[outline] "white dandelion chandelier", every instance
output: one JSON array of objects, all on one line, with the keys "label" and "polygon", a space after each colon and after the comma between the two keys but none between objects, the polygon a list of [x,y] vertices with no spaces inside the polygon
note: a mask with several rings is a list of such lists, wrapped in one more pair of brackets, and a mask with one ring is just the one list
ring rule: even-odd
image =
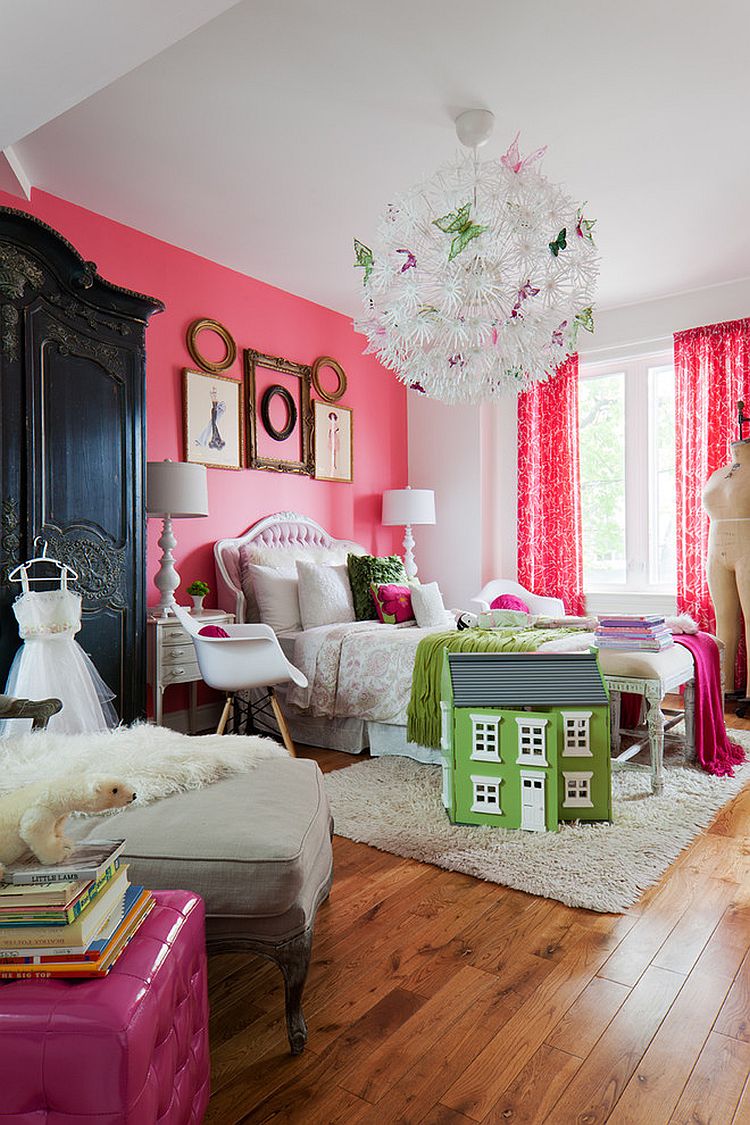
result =
[{"label": "white dandelion chandelier", "polygon": [[488,111],[470,110],[456,121],[459,139],[473,150],[390,203],[379,224],[373,249],[355,240],[356,265],[363,268],[365,314],[354,325],[369,338],[366,352],[373,352],[408,386],[446,403],[477,402],[506,393],[517,393],[536,382],[546,380],[575,348],[579,327],[593,331],[593,299],[599,264],[592,236],[594,221],[584,217],[582,208],[534,167],[546,149],[520,158],[517,137],[500,160],[478,161],[476,149],[491,135],[493,116]]}]

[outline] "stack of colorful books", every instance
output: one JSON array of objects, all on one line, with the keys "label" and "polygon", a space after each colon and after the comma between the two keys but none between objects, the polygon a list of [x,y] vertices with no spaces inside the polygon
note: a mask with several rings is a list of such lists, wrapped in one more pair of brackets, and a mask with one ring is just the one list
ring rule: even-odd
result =
[{"label": "stack of colorful books", "polygon": [[653,615],[632,615],[623,614],[615,616],[599,616],[595,637],[597,646],[601,648],[635,651],[660,652],[671,647],[674,643],[672,634],[667,627],[663,616]]},{"label": "stack of colorful books", "polygon": [[78,846],[64,864],[44,867],[32,856],[6,868],[0,890],[0,979],[51,977],[81,978],[106,976],[154,904],[153,895],[142,886],[130,886],[127,875],[128,867],[119,858],[126,841],[87,841]]}]

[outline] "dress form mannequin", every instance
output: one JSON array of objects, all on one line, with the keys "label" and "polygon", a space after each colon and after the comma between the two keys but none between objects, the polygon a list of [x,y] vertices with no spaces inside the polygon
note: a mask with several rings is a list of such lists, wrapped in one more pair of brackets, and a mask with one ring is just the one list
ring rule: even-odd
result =
[{"label": "dress form mannequin", "polygon": [[[744,617],[746,646],[750,638],[750,438],[732,443],[733,464],[722,467],[713,473],[704,489],[703,503],[711,522],[708,549],[708,583],[717,618],[717,635],[725,646],[725,691],[734,690],[733,676],[741,630],[741,612]],[[750,695],[750,667],[748,668],[748,681],[743,687],[745,696]]]}]

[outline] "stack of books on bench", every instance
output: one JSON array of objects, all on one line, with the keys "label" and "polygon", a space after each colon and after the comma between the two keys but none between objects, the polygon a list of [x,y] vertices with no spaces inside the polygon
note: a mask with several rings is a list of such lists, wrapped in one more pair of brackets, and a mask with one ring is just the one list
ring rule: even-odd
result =
[{"label": "stack of books on bench", "polygon": [[6,868],[0,888],[0,979],[51,977],[78,978],[106,976],[154,904],[153,896],[144,887],[129,885],[126,866],[118,860],[126,842],[118,841],[87,841],[77,847],[63,864],[44,867],[32,855]]},{"label": "stack of books on bench", "polygon": [[660,652],[671,647],[674,643],[672,634],[667,627],[663,616],[653,615],[632,615],[623,614],[615,616],[600,616],[595,634],[596,644],[601,648],[635,651]]}]

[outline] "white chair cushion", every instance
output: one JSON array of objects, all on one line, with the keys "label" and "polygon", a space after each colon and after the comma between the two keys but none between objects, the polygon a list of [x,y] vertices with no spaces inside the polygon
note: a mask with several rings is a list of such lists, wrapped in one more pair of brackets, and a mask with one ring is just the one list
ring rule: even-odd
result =
[{"label": "white chair cushion", "polygon": [[298,583],[299,603],[303,630],[310,629],[321,626],[355,621],[355,613],[347,565],[324,566],[314,562],[298,560],[296,564]]},{"label": "white chair cushion", "polygon": [[676,645],[660,653],[653,653],[638,651],[624,651],[605,649],[599,649],[599,661],[602,672],[606,675],[640,679],[660,680],[663,685],[675,686],[691,680],[695,671],[691,654],[683,645]]}]

